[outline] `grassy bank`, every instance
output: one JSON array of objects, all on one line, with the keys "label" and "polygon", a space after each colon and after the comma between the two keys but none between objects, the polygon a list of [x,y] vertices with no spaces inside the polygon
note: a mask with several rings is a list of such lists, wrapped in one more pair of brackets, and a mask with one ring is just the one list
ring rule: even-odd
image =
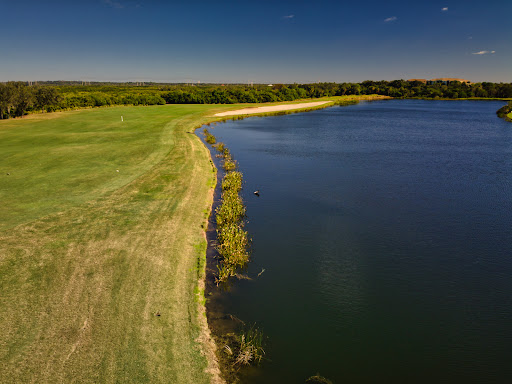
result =
[{"label": "grassy bank", "polygon": [[120,107],[40,116],[32,119],[4,121],[0,124],[1,174],[0,289],[2,294],[0,326],[2,330],[0,356],[3,368],[0,372],[0,382],[137,382],[208,383],[212,378],[205,372],[207,362],[196,339],[201,336],[200,310],[201,294],[197,282],[204,270],[203,262],[206,245],[203,227],[211,205],[215,174],[209,161],[209,153],[196,136],[190,133],[204,121],[210,106],[157,106],[153,107]]},{"label": "grassy bank", "polygon": [[205,383],[213,381],[207,370],[215,370],[215,364],[202,353],[208,349],[202,286],[206,245],[204,230],[211,205],[215,176],[208,151],[193,133],[194,129],[209,121],[222,120],[211,116],[217,112],[243,107],[247,105],[166,105],[146,107],[112,107],[32,116],[28,118],[0,121],[0,199],[0,287],[1,293],[0,382],[82,382],[152,382]]}]

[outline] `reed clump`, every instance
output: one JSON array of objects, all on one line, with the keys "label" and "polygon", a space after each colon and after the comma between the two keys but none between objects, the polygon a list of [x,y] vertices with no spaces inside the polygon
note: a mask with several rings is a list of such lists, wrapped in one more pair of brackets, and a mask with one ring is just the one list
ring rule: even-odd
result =
[{"label": "reed clump", "polygon": [[206,142],[212,145],[223,159],[222,164],[225,174],[222,181],[222,188],[221,203],[216,210],[217,232],[217,250],[220,261],[217,267],[218,268],[217,285],[221,282],[226,282],[230,277],[237,276],[237,271],[245,266],[249,260],[249,239],[247,231],[244,229],[246,209],[240,194],[242,188],[243,176],[241,172],[237,170],[237,163],[232,157],[228,148],[221,142],[217,142],[216,138],[205,128],[203,131],[206,137]]},{"label": "reed clump", "polygon": [[219,153],[220,154],[216,156],[223,158],[223,165],[222,165],[225,171],[228,172],[235,171],[237,168],[237,164],[235,160],[234,161],[229,150],[225,145],[224,143],[220,142],[218,142],[214,147]]},{"label": "reed clump", "polygon": [[230,159],[231,157],[231,155],[229,150],[225,145],[223,142],[219,142],[213,147],[219,152],[219,156],[224,158],[224,159],[229,157]]},{"label": "reed clump", "polygon": [[232,171],[234,172],[228,172],[224,177],[222,183],[222,187],[223,191],[235,191],[238,193],[241,191],[242,187],[242,173],[237,171]]},{"label": "reed clump", "polygon": [[244,331],[239,335],[239,339],[238,352],[235,359],[234,364],[237,365],[248,365],[255,364],[259,365],[264,357],[265,353],[263,346],[263,333],[259,329],[253,326],[248,329]]},{"label": "reed clump", "polygon": [[248,242],[247,230],[246,232],[243,227],[237,224],[231,224],[223,226],[218,238],[219,242],[218,251],[222,258],[222,263],[226,268],[230,268],[231,275],[234,275],[236,268],[244,266],[248,261],[249,257],[247,250]]},{"label": "reed clump", "polygon": [[207,128],[204,128],[203,132],[205,136],[205,140],[208,144],[213,145],[216,143],[216,139],[214,135],[209,132]]},{"label": "reed clump", "polygon": [[236,161],[235,161],[230,157],[232,156],[227,156],[229,157],[224,158],[223,165],[224,170],[228,172],[235,171],[237,167]]},{"label": "reed clump", "polygon": [[225,144],[222,142],[218,142],[215,146],[215,148],[218,152],[223,153],[225,149]]},{"label": "reed clump", "polygon": [[219,273],[217,279],[218,282],[225,282],[230,277],[235,276],[238,269],[244,267],[249,260],[249,240],[247,231],[244,230],[244,221],[246,209],[242,199],[239,193],[242,187],[242,173],[238,171],[234,170],[226,173],[222,182],[222,188],[221,205],[216,209],[217,229],[217,238],[218,242],[217,249],[221,260],[218,266]]}]

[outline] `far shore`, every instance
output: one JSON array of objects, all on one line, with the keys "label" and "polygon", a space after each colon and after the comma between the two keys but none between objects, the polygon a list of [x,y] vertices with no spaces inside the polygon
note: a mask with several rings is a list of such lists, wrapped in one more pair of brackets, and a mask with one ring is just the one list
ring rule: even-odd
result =
[{"label": "far shore", "polygon": [[308,108],[323,105],[334,101],[320,101],[318,102],[312,102],[293,104],[278,105],[258,107],[252,107],[240,109],[232,111],[222,112],[214,115],[220,117],[225,116],[242,115],[251,114],[255,114],[271,112],[276,112],[290,110]]}]

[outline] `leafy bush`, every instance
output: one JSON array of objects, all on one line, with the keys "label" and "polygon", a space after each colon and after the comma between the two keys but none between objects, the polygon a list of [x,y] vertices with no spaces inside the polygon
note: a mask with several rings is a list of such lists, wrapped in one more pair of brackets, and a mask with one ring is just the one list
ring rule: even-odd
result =
[{"label": "leafy bush", "polygon": [[498,116],[499,117],[508,119],[507,115],[512,112],[512,102],[511,100],[508,104],[502,107],[496,112]]}]

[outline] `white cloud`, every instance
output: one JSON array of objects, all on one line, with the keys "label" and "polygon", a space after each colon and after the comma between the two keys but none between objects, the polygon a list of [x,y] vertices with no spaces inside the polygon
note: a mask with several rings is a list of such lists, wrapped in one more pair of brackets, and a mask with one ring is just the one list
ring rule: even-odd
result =
[{"label": "white cloud", "polygon": [[443,7],[441,10],[444,12],[448,11],[448,7]]},{"label": "white cloud", "polygon": [[114,8],[120,9],[124,8],[124,5],[121,3],[117,1],[113,0],[103,0],[105,4],[106,4]]},{"label": "white cloud", "polygon": [[482,55],[489,54],[493,54],[497,51],[493,51],[483,50],[482,51],[471,53],[474,55]]},{"label": "white cloud", "polygon": [[392,22],[397,20],[397,17],[395,16],[394,16],[384,19],[384,22]]},{"label": "white cloud", "polygon": [[295,17],[295,15],[291,14],[289,15],[283,16],[284,19],[291,19]]}]

